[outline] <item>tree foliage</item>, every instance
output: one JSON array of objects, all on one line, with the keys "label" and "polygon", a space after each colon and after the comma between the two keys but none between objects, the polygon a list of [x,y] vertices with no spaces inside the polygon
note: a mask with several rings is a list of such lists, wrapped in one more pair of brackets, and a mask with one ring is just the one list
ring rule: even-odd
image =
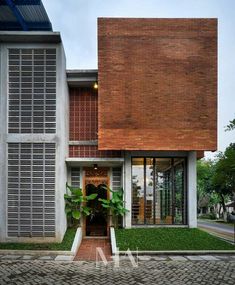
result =
[{"label": "tree foliage", "polygon": [[86,202],[90,200],[94,200],[97,196],[99,194],[92,194],[88,196],[85,196],[80,188],[71,187],[66,183],[67,194],[64,194],[65,204],[65,210],[68,220],[69,220],[71,225],[73,226],[77,223],[75,222],[81,219],[82,214],[86,216],[90,215],[91,213],[91,208],[86,206]]},{"label": "tree foliage", "polygon": [[235,117],[233,120],[229,121],[229,123],[226,127],[225,131],[231,131],[235,129]]},{"label": "tree foliage", "polygon": [[214,161],[210,160],[202,160],[198,161],[197,166],[197,194],[199,203],[203,198],[208,197],[208,206],[211,206],[220,203],[223,208],[223,211],[226,216],[226,209],[225,205],[228,200],[232,198],[235,193],[235,142],[228,147],[226,149],[224,153],[220,152]]}]

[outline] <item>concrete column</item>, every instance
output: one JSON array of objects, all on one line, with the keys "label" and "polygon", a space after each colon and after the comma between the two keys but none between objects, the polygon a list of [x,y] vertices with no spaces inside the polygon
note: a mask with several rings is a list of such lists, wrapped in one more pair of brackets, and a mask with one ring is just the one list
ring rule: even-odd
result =
[{"label": "concrete column", "polygon": [[132,193],[131,195],[132,190],[131,185],[131,156],[130,152],[125,152],[124,172],[123,183],[124,181],[124,191],[125,203],[125,207],[130,211],[126,213],[125,217],[125,221],[124,226],[127,228],[131,228],[132,223],[131,218],[131,200]]},{"label": "concrete column", "polygon": [[194,228],[197,227],[197,192],[196,181],[197,177],[196,168],[196,163],[197,159],[196,155],[196,151],[192,151],[188,153],[187,181],[188,197],[187,195],[188,205],[188,224],[190,228]]}]

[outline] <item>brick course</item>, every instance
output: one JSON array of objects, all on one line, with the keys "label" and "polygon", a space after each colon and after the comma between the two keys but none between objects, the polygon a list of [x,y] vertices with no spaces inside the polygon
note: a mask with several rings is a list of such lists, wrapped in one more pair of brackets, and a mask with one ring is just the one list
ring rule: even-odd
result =
[{"label": "brick course", "polygon": [[98,58],[99,82],[98,115],[99,120],[98,131],[98,141],[100,150],[118,149],[125,150],[216,150],[217,146],[217,19],[125,19],[99,18],[98,23]]}]

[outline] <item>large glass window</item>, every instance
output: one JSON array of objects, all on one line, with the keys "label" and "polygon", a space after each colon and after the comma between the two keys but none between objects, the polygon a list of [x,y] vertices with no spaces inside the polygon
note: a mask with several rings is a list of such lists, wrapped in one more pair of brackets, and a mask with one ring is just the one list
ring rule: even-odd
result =
[{"label": "large glass window", "polygon": [[185,191],[186,193],[185,184],[185,158],[132,158],[132,224],[150,224],[148,225],[161,224],[169,225],[172,224],[186,224],[186,198]]}]

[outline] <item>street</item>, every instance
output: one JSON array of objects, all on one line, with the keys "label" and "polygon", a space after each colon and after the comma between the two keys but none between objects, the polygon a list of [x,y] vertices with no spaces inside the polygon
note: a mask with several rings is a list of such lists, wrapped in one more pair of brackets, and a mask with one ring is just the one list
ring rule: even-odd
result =
[{"label": "street", "polygon": [[230,225],[225,224],[207,220],[198,220],[198,227],[208,232],[217,236],[228,240],[233,242],[234,240],[234,227]]}]

